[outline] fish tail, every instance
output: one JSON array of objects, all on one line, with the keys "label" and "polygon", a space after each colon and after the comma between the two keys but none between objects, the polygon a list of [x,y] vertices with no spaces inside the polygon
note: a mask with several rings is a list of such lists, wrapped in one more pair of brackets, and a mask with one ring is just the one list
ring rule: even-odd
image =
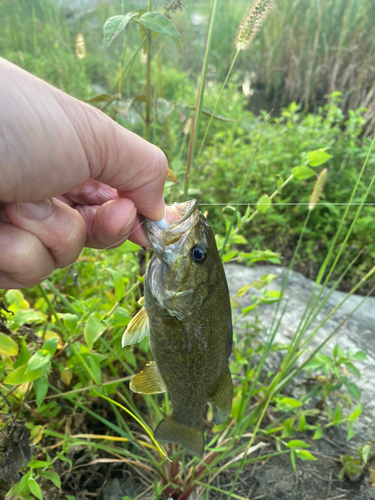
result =
[{"label": "fish tail", "polygon": [[204,449],[204,441],[203,428],[190,426],[185,424],[182,424],[177,421],[171,416],[167,416],[158,425],[154,432],[155,439],[159,441],[170,442],[179,444],[188,451],[197,456],[202,457]]}]

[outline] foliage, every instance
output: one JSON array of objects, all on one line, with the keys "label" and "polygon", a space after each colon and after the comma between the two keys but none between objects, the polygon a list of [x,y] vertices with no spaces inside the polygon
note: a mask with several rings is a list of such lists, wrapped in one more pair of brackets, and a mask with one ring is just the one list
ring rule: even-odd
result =
[{"label": "foliage", "polygon": [[[0,475],[4,481],[4,464],[9,462],[13,486],[6,482],[7,499],[47,498],[61,487],[69,500],[78,492],[72,478],[79,466],[105,471],[102,460],[119,464],[121,473],[132,466],[146,483],[151,496],[186,500],[193,491],[214,491],[241,499],[233,491],[245,465],[287,453],[296,472],[299,460],[316,460],[309,441],[321,438],[327,428],[346,425],[349,440],[354,435],[354,424],[361,414],[360,391],[352,378],[360,375],[357,365],[365,356],[363,352],[344,353],[337,344],[331,355],[307,351],[313,335],[348,298],[348,294],[311,334],[309,328],[331,293],[314,295],[325,276],[335,278],[334,289],[345,278],[351,294],[364,287],[374,274],[371,232],[374,209],[362,205],[371,200],[373,155],[368,158],[370,142],[362,137],[365,124],[362,107],[343,115],[338,91],[313,116],[293,102],[272,120],[265,112],[259,118],[248,112],[246,96],[237,87],[248,67],[245,57],[239,56],[234,83],[219,84],[214,76],[227,70],[229,49],[218,29],[222,22],[236,27],[245,10],[241,3],[224,2],[220,9],[214,1],[207,45],[203,43],[205,20],[187,34],[189,7],[179,12],[179,1],[153,12],[153,2],[149,0],[147,10],[130,1],[125,13],[120,3],[99,2],[94,12],[69,19],[55,3],[45,0],[21,1],[0,6],[7,14],[0,40],[2,55],[106,112],[120,123],[166,149],[171,166],[165,191],[168,201],[182,199],[184,177],[186,194],[208,204],[208,216],[215,229],[223,261],[280,263],[284,257],[293,265],[310,262],[316,286],[290,345],[281,347],[275,341],[287,277],[279,293],[269,288],[276,274],[269,274],[239,290],[232,300],[233,309],[238,309],[241,295],[254,289],[263,291],[235,316],[237,321],[263,305],[276,303],[274,322],[267,333],[257,321],[248,327],[248,334],[235,330],[236,345],[230,368],[235,384],[231,422],[216,427],[208,414],[207,453],[200,462],[172,444],[164,450],[174,462],[169,463],[148,434],[169,408],[169,399],[131,394],[127,382],[151,357],[147,338],[136,346],[121,348],[122,333],[138,308],[147,253],[128,241],[119,249],[101,253],[86,250],[74,267],[54,273],[49,281],[26,291],[7,291],[0,305],[0,385],[3,413]],[[271,56],[275,43],[280,51],[280,37],[288,36],[286,2],[279,2],[263,37],[256,42],[250,56],[255,70],[257,57]],[[371,453],[363,447],[358,461],[347,457],[342,464],[345,474],[355,466],[362,474]],[[211,484],[216,476],[228,468],[235,475],[229,492]],[[272,350],[283,354],[277,371],[266,373],[266,361]],[[288,382],[305,372],[302,395],[289,394]],[[86,57],[75,57],[73,45],[78,32],[86,46]],[[366,25],[364,6],[354,20],[353,30]],[[318,47],[310,29],[303,31],[309,35],[299,47]],[[350,24],[348,13],[353,0],[342,1],[344,25]],[[99,478],[89,470],[85,482],[96,491]],[[334,204],[350,200],[358,205],[348,211]],[[301,69],[311,71],[315,62],[302,57]],[[353,248],[363,254],[349,271]],[[312,7],[307,9],[306,24],[315,22]],[[305,103],[317,92],[313,78]],[[274,89],[280,89],[285,83],[282,78],[274,80]],[[301,32],[297,14],[291,30]],[[345,54],[346,30],[339,55]],[[307,207],[312,192],[317,204]],[[333,255],[345,257],[332,265]],[[324,190],[319,183],[328,172]],[[201,77],[197,77],[206,50]],[[270,73],[262,80],[270,86]],[[272,439],[272,447],[259,438]],[[232,11],[225,19],[222,8]],[[217,63],[208,63],[212,52]],[[336,328],[323,343],[338,333]],[[250,456],[260,448],[260,457]],[[196,45],[187,41],[197,37]]]}]

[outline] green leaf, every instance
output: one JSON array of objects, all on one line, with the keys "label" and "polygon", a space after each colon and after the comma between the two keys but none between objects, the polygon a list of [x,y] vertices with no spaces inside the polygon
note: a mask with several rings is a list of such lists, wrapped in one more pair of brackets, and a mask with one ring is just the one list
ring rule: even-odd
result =
[{"label": "green leaf", "polygon": [[248,242],[244,236],[239,234],[236,234],[232,237],[233,243],[238,244],[247,244]]},{"label": "green leaf", "polygon": [[327,153],[326,153],[324,149],[320,149],[318,150],[312,151],[307,153],[306,155],[307,161],[310,166],[315,167],[319,166],[327,162],[332,156]]},{"label": "green leaf", "polygon": [[245,307],[247,308],[242,309],[241,313],[245,315],[247,314],[258,307],[258,303],[255,303],[255,304]]},{"label": "green leaf", "polygon": [[307,448],[311,446],[307,443],[301,440],[292,440],[287,443],[287,445],[288,447],[293,449],[298,448]]},{"label": "green leaf", "polygon": [[341,422],[343,417],[342,410],[340,405],[337,405],[335,409],[333,421],[332,420],[333,425],[338,426]]},{"label": "green leaf", "polygon": [[316,459],[309,451],[305,450],[295,450],[296,456],[301,459],[304,460],[316,460]]},{"label": "green leaf", "polygon": [[285,397],[281,399],[280,403],[285,406],[289,407],[290,409],[295,408],[302,406],[302,403],[294,398]]},{"label": "green leaf", "polygon": [[98,338],[103,334],[107,327],[104,323],[101,322],[99,313],[92,313],[89,317],[86,324],[84,333],[86,342],[90,349],[92,349],[93,345]]},{"label": "green leaf", "polygon": [[224,263],[234,258],[238,253],[237,249],[232,251],[228,252],[222,257],[222,262]]},{"label": "green leaf", "polygon": [[39,475],[53,482],[53,483],[56,487],[60,489],[61,487],[61,481],[60,477],[57,473],[49,471],[41,471],[43,472],[39,472]]},{"label": "green leaf", "polygon": [[264,304],[271,304],[280,300],[281,295],[281,291],[271,290],[264,290],[263,293],[262,297],[259,298],[259,301]]},{"label": "green leaf", "polygon": [[323,430],[319,425],[316,430],[312,439],[316,440],[321,438],[323,435]]},{"label": "green leaf", "polygon": [[345,384],[347,388],[350,395],[354,397],[357,401],[359,401],[361,397],[361,392],[357,385],[351,382],[346,382]]},{"label": "green leaf", "polygon": [[353,373],[359,378],[360,378],[360,373],[358,369],[351,363],[347,361],[344,361],[345,366]]},{"label": "green leaf", "polygon": [[46,321],[46,317],[42,312],[33,310],[29,309],[31,310],[21,310],[16,312],[12,319],[13,323],[17,325],[17,326],[21,326],[28,323],[36,323],[38,324],[43,323]]},{"label": "green leaf", "polygon": [[46,396],[48,391],[48,375],[45,374],[33,381],[33,386],[36,393],[36,402],[38,408],[43,401]]},{"label": "green leaf", "polygon": [[355,422],[360,415],[361,415],[362,411],[362,405],[360,404],[356,406],[350,416],[349,419],[350,422]]},{"label": "green leaf", "polygon": [[30,382],[34,380],[44,374],[43,369],[40,368],[36,370],[30,371],[26,373],[27,365],[28,364],[24,364],[16,369],[7,376],[3,382],[4,384],[13,385],[18,385],[26,382]]},{"label": "green leaf", "polygon": [[70,334],[73,334],[75,330],[77,324],[79,320],[79,318],[77,315],[69,313],[60,313],[59,316],[62,319],[65,326],[67,330]]},{"label": "green leaf", "polygon": [[170,20],[165,16],[159,13],[155,12],[148,12],[141,16],[139,21],[143,26],[152,31],[159,33],[165,34],[175,38],[179,38],[180,36],[179,32],[176,29]]},{"label": "green leaf", "polygon": [[88,358],[89,364],[94,376],[95,380],[95,381],[97,384],[101,384],[102,383],[101,378],[101,371],[100,366],[96,359],[95,360],[92,356],[88,356]]},{"label": "green leaf", "polygon": [[353,359],[362,361],[367,359],[367,354],[363,351],[358,351],[353,355]]},{"label": "green leaf", "polygon": [[50,354],[52,357],[55,353],[57,348],[58,340],[59,340],[57,336],[56,337],[52,337],[46,341],[45,342],[42,348],[42,350],[47,350]]},{"label": "green leaf", "polygon": [[257,210],[261,213],[265,213],[267,212],[271,205],[271,200],[269,196],[265,194],[266,195],[262,195],[258,200],[257,205]]},{"label": "green leaf", "polygon": [[38,351],[31,357],[27,363],[27,365],[25,373],[33,371],[43,367],[44,366],[49,362],[52,356],[50,352],[47,350],[43,349],[39,351]]},{"label": "green leaf", "polygon": [[347,441],[349,441],[355,434],[355,432],[353,426],[351,422],[347,422],[347,427],[348,431],[347,436]]},{"label": "green leaf", "polygon": [[127,25],[131,19],[137,15],[137,12],[130,12],[125,15],[120,15],[114,16],[108,19],[107,20],[104,25],[103,30],[104,37],[103,42],[103,50],[106,50],[110,45],[115,37],[119,35],[119,34]]},{"label": "green leaf", "polygon": [[15,341],[9,337],[9,336],[2,333],[0,333],[0,354],[3,355],[12,356],[16,356],[18,353],[18,347]]},{"label": "green leaf", "polygon": [[246,294],[248,290],[252,288],[253,286],[251,283],[240,288],[237,292],[237,297],[240,298]]},{"label": "green leaf", "polygon": [[40,487],[32,477],[29,477],[27,481],[27,483],[32,494],[38,498],[39,500],[43,500],[43,496]]},{"label": "green leaf", "polygon": [[108,268],[105,270],[109,272],[113,275],[112,276],[114,281],[115,289],[115,297],[117,302],[119,302],[124,299],[125,293],[125,287],[124,282],[120,274],[116,271],[112,269]]},{"label": "green leaf", "polygon": [[314,171],[308,167],[306,166],[300,166],[292,168],[292,173],[294,177],[298,180],[304,180],[316,175]]},{"label": "green leaf", "polygon": [[365,465],[366,464],[367,464],[368,459],[371,449],[371,445],[364,445],[361,451],[362,459]]},{"label": "green leaf", "polygon": [[68,463],[70,468],[68,469],[71,470],[72,468],[73,464],[72,460],[68,458],[61,452],[57,452],[56,454],[57,456],[60,460],[65,462]]},{"label": "green leaf", "polygon": [[28,464],[28,466],[32,469],[42,468],[47,467],[52,467],[52,465],[50,462],[38,460],[31,460]]}]

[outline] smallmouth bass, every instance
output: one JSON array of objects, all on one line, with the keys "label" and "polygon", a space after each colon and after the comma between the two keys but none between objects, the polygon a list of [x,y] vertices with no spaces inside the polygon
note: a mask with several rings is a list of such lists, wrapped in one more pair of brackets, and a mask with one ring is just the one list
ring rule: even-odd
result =
[{"label": "smallmouth bass", "polygon": [[149,334],[150,347],[154,360],[142,371],[133,377],[130,383],[131,390],[138,393],[151,394],[167,392],[173,409],[159,424],[154,432],[155,440],[178,443],[191,453],[202,457],[204,450],[204,422],[208,401],[212,406],[215,424],[222,424],[228,417],[231,410],[233,389],[228,360],[232,350],[232,324],[230,300],[226,278],[212,229],[199,210],[196,199],[188,202],[166,206],[166,219],[159,221],[145,220],[145,229],[155,252],[148,264],[145,277],[145,297],[140,302],[144,306],[131,321],[123,336],[122,346],[134,344]]}]

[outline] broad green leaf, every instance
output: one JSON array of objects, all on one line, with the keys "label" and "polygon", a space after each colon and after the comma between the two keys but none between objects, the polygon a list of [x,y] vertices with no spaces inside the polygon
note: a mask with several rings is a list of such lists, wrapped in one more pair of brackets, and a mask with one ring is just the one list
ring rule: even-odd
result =
[{"label": "broad green leaf", "polygon": [[293,398],[287,397],[285,397],[281,399],[280,403],[281,403],[284,405],[289,407],[290,408],[296,408],[302,406],[302,403],[299,401]]},{"label": "broad green leaf", "polygon": [[360,404],[356,406],[350,416],[349,419],[350,422],[355,422],[360,415],[361,415],[362,411],[362,405]]},{"label": "broad green leaf", "polygon": [[294,177],[298,180],[304,180],[316,175],[314,171],[310,168],[306,166],[299,166],[292,168],[292,173]]},{"label": "broad green leaf", "polygon": [[362,459],[365,465],[366,464],[367,464],[368,459],[371,449],[371,445],[364,445],[361,451]]},{"label": "broad green leaf", "polygon": [[30,382],[40,377],[44,373],[42,367],[36,370],[30,371],[26,373],[27,365],[28,364],[24,364],[16,369],[7,376],[3,382],[4,384],[13,385],[18,385],[26,382]]},{"label": "broad green leaf", "polygon": [[86,324],[84,333],[86,342],[90,349],[92,349],[93,345],[98,338],[103,334],[107,327],[104,323],[101,322],[99,313],[92,313],[89,317]]},{"label": "broad green leaf", "polygon": [[107,20],[104,25],[103,30],[104,37],[103,42],[103,49],[106,50],[110,45],[115,37],[119,35],[119,34],[127,25],[131,19],[137,15],[137,12],[130,12],[125,15],[120,15],[114,16],[108,19]]},{"label": "broad green leaf", "polygon": [[30,309],[28,310],[20,310],[16,312],[12,319],[13,323],[17,325],[17,326],[21,326],[28,323],[38,323],[36,324],[44,323],[47,319],[45,315],[39,311],[38,311]]},{"label": "broad green leaf", "polygon": [[25,373],[27,373],[41,368],[47,364],[50,360],[52,356],[50,352],[49,351],[45,349],[41,349],[41,350],[36,352],[29,360],[27,363],[27,365]]},{"label": "broad green leaf", "polygon": [[332,420],[333,425],[338,426],[341,422],[343,417],[342,410],[340,405],[337,405],[335,409],[333,421]]},{"label": "broad green leaf", "polygon": [[359,378],[360,378],[360,373],[358,369],[350,362],[346,361],[344,361],[345,366],[354,374]]},{"label": "broad green leaf", "polygon": [[316,460],[316,459],[309,451],[305,450],[294,450],[296,454],[297,457],[303,460]]},{"label": "broad green leaf", "polygon": [[306,155],[307,161],[310,166],[315,167],[319,166],[327,162],[332,156],[327,153],[326,153],[324,149],[320,149],[318,150],[312,151],[307,153]]},{"label": "broad green leaf", "polygon": [[0,354],[3,355],[12,356],[16,356],[18,353],[18,347],[15,341],[7,335],[0,333]]},{"label": "broad green leaf", "polygon": [[118,302],[119,302],[124,299],[125,293],[125,287],[124,282],[120,274],[116,271],[112,269],[108,268],[105,270],[109,272],[113,275],[112,276],[114,281],[115,291],[115,297],[117,301]]},{"label": "broad green leaf", "polygon": [[265,213],[267,212],[271,205],[271,200],[269,196],[265,194],[266,195],[262,195],[258,200],[257,205],[257,210],[261,213]]},{"label": "broad green leaf", "polygon": [[47,350],[50,354],[52,356],[54,355],[56,351],[59,338],[56,336],[54,336],[45,341],[45,342],[42,348],[43,350]]},{"label": "broad green leaf", "polygon": [[32,494],[38,498],[39,500],[43,500],[43,496],[40,487],[32,477],[29,477],[27,481],[27,483]]},{"label": "broad green leaf", "polygon": [[245,315],[252,311],[253,310],[257,308],[258,308],[258,303],[255,303],[255,304],[245,307],[247,308],[242,309],[241,313]]},{"label": "broad green leaf", "polygon": [[366,360],[367,358],[367,354],[363,351],[358,351],[354,354],[353,359],[358,360]]},{"label": "broad green leaf", "polygon": [[38,408],[43,401],[46,396],[48,391],[48,376],[49,375],[45,374],[33,381],[33,386],[36,393],[36,402]]},{"label": "broad green leaf", "polygon": [[152,31],[159,33],[168,35],[175,38],[179,38],[180,35],[170,20],[165,16],[159,13],[155,12],[148,12],[141,16],[139,21],[143,26]]},{"label": "broad green leaf", "polygon": [[354,397],[357,401],[359,401],[361,397],[361,392],[357,385],[351,382],[346,382],[345,384],[347,388],[350,395]]},{"label": "broad green leaf", "polygon": [[271,304],[280,300],[281,295],[281,291],[271,290],[264,290],[263,293],[262,297],[259,298],[259,301],[264,304]]},{"label": "broad green leaf", "polygon": [[65,326],[67,330],[70,334],[74,333],[77,324],[79,320],[79,318],[77,315],[69,313],[61,313],[60,312],[59,317],[63,319],[64,326]]},{"label": "broad green leaf", "polygon": [[31,460],[28,464],[28,466],[32,469],[42,468],[47,467],[52,467],[52,465],[50,462],[38,460]]},{"label": "broad green leaf", "polygon": [[17,307],[15,308],[9,307],[9,311],[10,310],[14,311],[15,309],[17,310],[20,308],[27,309],[30,307],[29,303],[25,300],[23,295],[21,291],[16,289],[14,290],[8,290],[5,295],[6,301],[11,305],[16,305]]},{"label": "broad green leaf", "polygon": [[307,448],[311,446],[305,442],[301,440],[292,440],[287,443],[287,445],[288,447],[293,449],[298,448]]},{"label": "broad green leaf", "polygon": [[223,263],[227,262],[235,257],[238,253],[238,251],[237,250],[233,250],[229,252],[228,252],[222,257],[222,261]]},{"label": "broad green leaf", "polygon": [[242,235],[238,234],[236,234],[232,237],[233,243],[238,244],[247,244],[248,242],[246,238]]},{"label": "broad green leaf", "polygon": [[49,471],[41,471],[43,472],[39,472],[39,475],[53,482],[53,483],[57,488],[61,488],[61,481],[60,477],[57,473]]},{"label": "broad green leaf", "polygon": [[321,438],[323,435],[323,429],[321,427],[317,427],[317,428],[312,439],[316,440]]}]

